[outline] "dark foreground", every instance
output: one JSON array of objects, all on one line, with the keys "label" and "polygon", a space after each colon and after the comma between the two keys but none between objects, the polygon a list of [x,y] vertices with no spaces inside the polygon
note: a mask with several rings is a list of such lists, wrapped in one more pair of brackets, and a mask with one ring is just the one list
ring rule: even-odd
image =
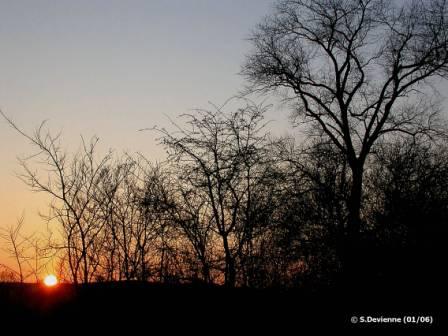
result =
[{"label": "dark foreground", "polygon": [[[273,331],[277,335],[296,333],[305,327],[320,328],[355,328],[359,329],[375,327],[388,328],[430,328],[439,327],[445,323],[443,312],[444,296],[437,292],[432,288],[367,288],[355,290],[333,289],[322,290],[317,293],[301,290],[291,290],[271,289],[266,290],[228,289],[218,287],[190,286],[172,286],[133,282],[131,283],[100,283],[83,286],[61,284],[54,288],[48,288],[35,284],[0,284],[0,321],[3,328],[8,327],[19,330],[23,328],[57,328],[61,331],[67,332],[76,330],[87,331],[92,328],[117,331],[146,330],[146,334],[170,334],[177,331],[187,331],[199,334],[219,334],[223,332],[238,334],[243,331],[250,332],[260,332]],[[413,318],[409,323],[361,323],[362,316],[365,320],[369,318]],[[350,322],[353,316],[358,319],[357,323]],[[432,317],[432,323],[428,321],[427,317]]]}]

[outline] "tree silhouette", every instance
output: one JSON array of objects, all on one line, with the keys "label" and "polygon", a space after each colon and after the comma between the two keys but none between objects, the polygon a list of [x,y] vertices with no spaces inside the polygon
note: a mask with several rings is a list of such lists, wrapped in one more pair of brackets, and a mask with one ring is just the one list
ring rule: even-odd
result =
[{"label": "tree silhouette", "polygon": [[357,261],[352,259],[356,254],[360,233],[363,228],[361,215],[363,178],[366,161],[376,142],[387,135],[399,133],[414,136],[419,134],[434,135],[440,134],[443,130],[439,122],[439,110],[425,92],[430,80],[439,77],[448,78],[448,33],[446,1],[440,0],[406,2],[402,5],[380,0],[325,1],[321,0],[284,0],[277,3],[274,13],[258,26],[251,38],[253,49],[242,69],[242,74],[250,81],[250,91],[273,92],[283,90],[287,100],[293,106],[296,120],[308,124],[310,135],[325,135],[344,156],[350,169],[351,187],[347,200],[348,218],[342,233],[342,244],[347,252],[344,258],[347,270],[356,268]]},{"label": "tree silhouette", "polygon": [[25,274],[24,265],[26,262],[26,250],[28,249],[26,237],[23,236],[21,231],[24,223],[24,216],[22,215],[17,221],[15,225],[11,225],[6,228],[1,228],[0,233],[0,238],[6,242],[6,247],[3,248],[10,256],[14,258],[18,271],[19,282],[23,282],[26,277]]},{"label": "tree silhouette", "polygon": [[[52,135],[49,131],[45,131],[45,121],[40,125],[32,135],[27,134],[2,112],[2,115],[10,125],[14,129],[34,146],[37,153],[19,160],[23,172],[20,177],[24,183],[34,191],[48,194],[53,199],[50,205],[51,213],[47,219],[56,219],[61,223],[63,234],[66,240],[64,247],[67,253],[70,271],[74,282],[81,281],[85,283],[89,282],[96,266],[88,252],[95,246],[96,238],[102,228],[102,224],[98,219],[98,213],[94,199],[103,169],[111,159],[111,153],[107,154],[97,162],[95,157],[98,138],[92,138],[89,144],[82,139],[81,149],[70,158],[63,148],[60,139],[60,134]],[[40,159],[36,163],[48,172],[46,176],[32,167],[30,161],[36,158]]]},{"label": "tree silhouette", "polygon": [[446,278],[442,274],[444,237],[446,233],[446,222],[448,218],[448,210],[446,206],[448,198],[447,190],[448,182],[448,155],[445,143],[432,143],[419,139],[407,140],[400,139],[395,141],[381,144],[381,149],[375,152],[367,178],[367,203],[370,209],[368,221],[373,228],[371,232],[376,238],[376,243],[371,252],[372,258],[369,264],[371,272],[380,272],[392,274],[391,278],[403,280],[407,277],[417,278],[421,284],[429,283],[433,285],[441,282]]},{"label": "tree silhouette", "polygon": [[[162,142],[169,151],[169,159],[181,173],[182,182],[192,193],[197,193],[206,207],[206,223],[208,220],[220,238],[224,255],[224,283],[230,287],[234,287],[237,280],[237,258],[244,248],[251,244],[255,227],[252,219],[253,207],[252,191],[260,179],[260,166],[265,158],[266,135],[262,132],[264,127],[263,114],[265,108],[245,100],[242,107],[231,113],[225,113],[222,106],[213,111],[205,110],[198,110],[195,114],[183,115],[186,119],[186,127],[177,126],[178,131],[171,133],[164,129],[157,129],[162,135]],[[207,227],[200,229],[194,225],[194,230],[208,230]]]}]

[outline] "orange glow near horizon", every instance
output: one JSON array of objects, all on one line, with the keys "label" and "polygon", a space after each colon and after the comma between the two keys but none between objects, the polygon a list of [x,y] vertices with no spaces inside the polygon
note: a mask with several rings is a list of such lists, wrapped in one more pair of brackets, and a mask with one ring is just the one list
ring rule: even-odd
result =
[{"label": "orange glow near horizon", "polygon": [[58,281],[55,275],[51,274],[45,277],[43,281],[46,287],[52,287],[58,284]]}]

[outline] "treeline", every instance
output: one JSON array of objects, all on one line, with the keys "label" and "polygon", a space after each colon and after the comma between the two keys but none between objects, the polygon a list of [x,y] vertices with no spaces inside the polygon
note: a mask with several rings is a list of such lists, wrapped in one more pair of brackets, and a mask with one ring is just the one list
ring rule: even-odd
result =
[{"label": "treeline", "polygon": [[[224,106],[185,115],[169,129],[154,129],[167,152],[166,160],[156,165],[143,156],[106,154],[100,156],[96,139],[82,142],[81,149],[73,156],[65,152],[57,136],[44,132],[44,124],[31,135],[25,133],[0,111],[9,124],[36,147],[38,152],[21,162],[24,173],[22,179],[32,190],[49,194],[53,199],[48,220],[58,222],[63,243],[50,244],[60,259],[60,275],[74,282],[139,279],[145,281],[214,283],[229,286],[269,287],[274,286],[322,286],[341,281],[346,285],[394,279],[403,284],[423,280],[428,286],[441,279],[448,209],[447,123],[436,86],[448,76],[448,3],[442,0],[391,1],[375,0],[277,0],[270,14],[254,29],[250,37],[251,48],[241,69],[246,85],[243,96],[276,94],[288,109],[304,140],[271,137],[264,119],[265,107],[241,98],[227,113]],[[22,250],[13,242],[8,248],[17,256]],[[13,227],[6,237],[17,237]]]},{"label": "treeline", "polygon": [[[264,119],[265,107],[243,100],[235,111],[227,112],[222,109],[197,111],[193,114],[183,115],[178,125],[172,125],[173,130],[152,129],[160,134],[160,141],[167,151],[167,159],[157,165],[140,155],[99,155],[97,148],[98,138],[83,142],[80,150],[74,156],[65,153],[58,136],[53,136],[41,127],[31,136],[19,131],[31,141],[38,151],[38,162],[21,161],[24,182],[34,191],[49,193],[52,197],[48,219],[57,224],[61,239],[48,248],[54,250],[60,278],[75,282],[130,280],[153,281],[165,283],[202,283],[252,287],[330,285],[343,271],[341,242],[347,221],[347,201],[351,184],[351,175],[344,158],[325,137],[314,137],[299,146],[293,138],[273,138],[268,131],[268,124]],[[362,227],[362,248],[359,252],[359,273],[377,278],[401,270],[412,270],[424,255],[427,267],[441,246],[437,245],[448,218],[448,149],[445,144],[416,138],[388,138],[377,145],[369,158],[363,190]]]}]

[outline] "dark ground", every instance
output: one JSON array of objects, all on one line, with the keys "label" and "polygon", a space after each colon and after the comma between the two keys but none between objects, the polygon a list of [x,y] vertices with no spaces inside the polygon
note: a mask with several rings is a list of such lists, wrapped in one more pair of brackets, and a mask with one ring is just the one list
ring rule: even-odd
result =
[{"label": "dark ground", "polygon": [[[329,328],[351,328],[362,329],[374,327],[389,328],[430,328],[439,327],[445,324],[442,306],[445,302],[445,298],[436,287],[394,286],[371,286],[355,289],[334,288],[317,291],[269,289],[264,290],[234,289],[186,285],[174,286],[134,282],[124,283],[101,283],[75,286],[68,284],[61,284],[51,289],[38,284],[0,284],[0,326],[14,329],[29,328],[37,330],[46,330],[41,328],[56,328],[61,331],[88,330],[93,327],[99,330],[145,331],[143,335],[162,334],[172,334],[176,332],[193,332],[197,334],[218,334],[224,332],[234,334],[260,332],[264,334],[269,330],[276,335],[297,334],[306,326],[314,329]],[[351,316],[396,317],[403,317],[408,315],[416,317],[423,316],[432,316],[434,323],[409,324],[405,325],[350,323]]]}]

